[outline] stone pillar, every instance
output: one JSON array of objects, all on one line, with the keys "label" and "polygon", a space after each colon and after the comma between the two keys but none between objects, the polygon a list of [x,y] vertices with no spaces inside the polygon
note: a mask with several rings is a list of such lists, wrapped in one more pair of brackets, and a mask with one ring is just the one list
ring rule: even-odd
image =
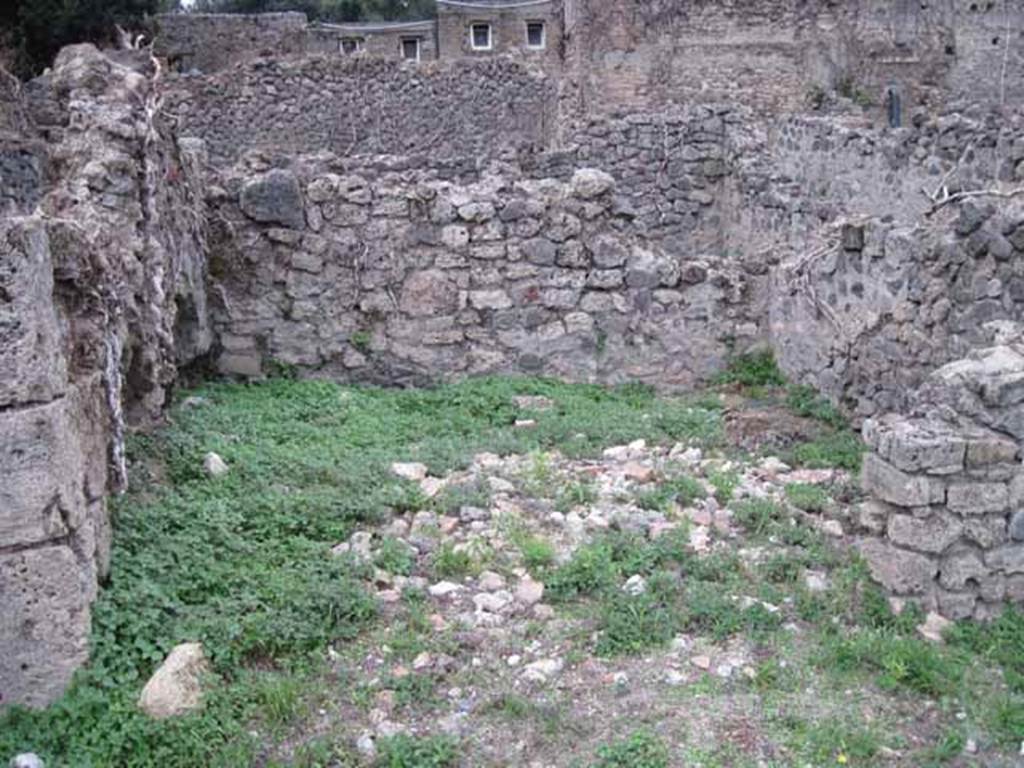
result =
[{"label": "stone pillar", "polygon": [[95,598],[98,573],[106,564],[109,538],[102,495],[105,487],[105,442],[93,443],[94,429],[87,428],[101,390],[96,380],[70,383],[60,316],[54,301],[53,266],[45,222],[36,218],[14,218],[0,223],[0,368],[4,373],[0,386],[0,632],[0,707],[12,703],[42,706],[59,696],[76,668],[87,659],[90,603]]},{"label": "stone pillar", "polygon": [[990,348],[939,369],[917,394],[916,416],[889,415],[864,422],[863,436],[871,451],[865,458],[862,475],[863,488],[874,497],[860,509],[860,521],[864,534],[858,545],[874,576],[891,594],[907,597],[950,618],[990,619],[1007,603],[1024,603],[1024,466],[1021,461],[1021,411],[1024,404],[1024,347],[1011,345]]}]

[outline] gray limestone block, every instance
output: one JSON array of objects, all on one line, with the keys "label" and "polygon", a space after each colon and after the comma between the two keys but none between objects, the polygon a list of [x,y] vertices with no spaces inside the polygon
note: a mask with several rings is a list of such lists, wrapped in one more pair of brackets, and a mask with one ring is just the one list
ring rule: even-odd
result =
[{"label": "gray limestone block", "polygon": [[985,557],[985,563],[990,568],[1008,574],[1024,574],[1024,544],[1012,543],[987,553]]},{"label": "gray limestone block", "polygon": [[217,361],[218,370],[223,374],[251,377],[258,377],[262,375],[262,356],[257,350],[248,352],[226,352],[221,354]]},{"label": "gray limestone block", "polygon": [[1020,450],[1016,442],[994,433],[977,437],[971,436],[967,445],[966,464],[969,468],[1015,462],[1020,454]]},{"label": "gray limestone block", "polygon": [[0,543],[7,546],[37,543],[64,536],[79,526],[86,513],[86,503],[83,493],[84,465],[80,446],[77,439],[82,427],[76,422],[75,399],[68,397],[40,406],[0,412]]},{"label": "gray limestone block", "polygon": [[629,251],[620,239],[610,234],[603,234],[596,237],[590,242],[589,246],[596,268],[604,270],[618,268],[625,264],[629,256]]},{"label": "gray limestone block", "polygon": [[919,507],[943,503],[945,499],[945,487],[943,481],[933,477],[909,474],[901,471],[875,454],[867,454],[864,459],[861,478],[861,482],[865,491],[878,496],[882,500],[901,507]]},{"label": "gray limestone block", "polygon": [[983,383],[982,396],[987,404],[996,408],[1004,408],[1019,405],[1024,399],[1024,371],[1014,371],[987,377]]},{"label": "gray limestone block", "polygon": [[415,317],[440,316],[451,314],[458,310],[459,294],[457,287],[445,272],[438,270],[423,270],[411,274],[406,280],[399,297],[399,307],[403,313]]},{"label": "gray limestone block", "polygon": [[1009,537],[1015,542],[1024,542],[1024,510],[1018,510],[1011,516],[1009,524]]},{"label": "gray limestone block", "polygon": [[890,415],[879,419],[866,420],[862,431],[865,440],[881,457],[901,471],[910,472],[926,471],[930,474],[947,474],[961,470],[964,464],[966,442],[953,428],[942,423],[910,419]]},{"label": "gray limestone block", "polygon": [[962,590],[971,582],[978,584],[990,573],[990,569],[983,562],[981,553],[972,549],[958,548],[958,550],[949,554],[942,559],[939,568],[939,581],[943,587],[953,590]]},{"label": "gray limestone block", "polygon": [[1006,483],[967,482],[950,485],[947,495],[947,502],[949,509],[963,515],[978,515],[1005,511],[1009,505],[1009,492]]},{"label": "gray limestone block", "polygon": [[871,537],[858,542],[858,548],[868,565],[872,577],[887,589],[897,594],[920,594],[925,592],[931,585],[938,571],[938,564],[936,560],[925,555],[904,550],[890,544]]},{"label": "gray limestone block", "polygon": [[573,194],[583,199],[591,199],[599,196],[615,188],[615,179],[606,172],[591,168],[581,168],[574,173],[570,183]]},{"label": "gray limestone block", "polygon": [[939,554],[959,539],[963,530],[963,526],[959,518],[942,512],[937,512],[927,517],[916,517],[911,515],[897,514],[890,516],[887,527],[887,537],[895,544],[909,549],[932,554]]},{"label": "gray limestone block", "polygon": [[305,224],[305,212],[299,182],[292,172],[281,169],[274,169],[263,175],[247,181],[242,187],[239,204],[242,210],[249,218],[262,223],[276,223],[295,229],[302,229]]},{"label": "gray limestone block", "polygon": [[67,384],[67,367],[62,338],[54,303],[53,263],[46,229],[41,219],[10,219],[0,223],[0,373],[0,407],[29,403],[42,403],[53,399],[65,391]]},{"label": "gray limestone block", "polygon": [[991,514],[993,515],[963,518],[964,535],[968,540],[972,541],[985,549],[990,549],[1006,542],[1009,536],[1006,516],[1002,514]]},{"label": "gray limestone block", "polygon": [[0,613],[0,646],[5,650],[0,656],[0,704],[17,703],[34,707],[46,706],[61,695],[75,670],[88,659],[89,606],[94,593],[91,575],[67,545],[43,547],[0,556],[0,593],[3,609]]}]

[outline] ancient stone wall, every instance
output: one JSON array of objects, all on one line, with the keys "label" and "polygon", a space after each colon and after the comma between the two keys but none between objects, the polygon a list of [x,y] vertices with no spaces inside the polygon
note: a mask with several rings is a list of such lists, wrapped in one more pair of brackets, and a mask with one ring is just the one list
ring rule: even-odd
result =
[{"label": "ancient stone wall", "polygon": [[0,482],[0,707],[14,702],[39,706],[59,696],[75,669],[86,660],[90,604],[109,565],[110,529],[106,506],[107,494],[124,482],[123,443],[125,422],[159,418],[178,367],[203,352],[210,342],[205,299],[200,148],[184,151],[157,117],[159,110],[148,57],[122,57],[119,64],[86,45],[63,50],[51,73],[33,82],[26,112],[38,134],[49,138],[43,146],[54,173],[36,193],[38,205],[19,207],[0,220]]},{"label": "ancient stone wall", "polygon": [[314,57],[295,61],[266,61],[238,67],[207,78],[177,78],[167,108],[179,116],[179,135],[200,137],[208,143],[211,159],[219,165],[234,160],[248,148],[289,154],[328,151],[338,154],[429,154],[436,158],[494,156],[506,148],[546,144],[555,130],[556,84],[547,77],[504,59],[473,62],[411,64],[363,57],[347,58]]},{"label": "ancient stone wall", "polygon": [[[789,377],[821,389],[868,422],[867,488],[878,497],[864,515],[865,552],[879,580],[948,614],[986,617],[1003,597],[1021,599],[1019,492],[1019,347],[980,358],[938,376],[945,389],[915,389],[933,369],[970,353],[991,321],[1020,320],[1024,306],[1024,209],[983,199],[934,211],[934,197],[1024,181],[1023,118],[1010,107],[1023,96],[1020,10],[1008,3],[760,0],[711,3],[694,0],[565,0],[563,33],[552,23],[544,55],[414,63],[341,55],[332,30],[319,38],[301,16],[164,17],[156,47],[179,70],[213,74],[159,76],[148,57],[131,51],[104,57],[88,46],[65,50],[52,73],[19,87],[0,85],[0,370],[0,489],[0,702],[43,703],[55,697],[84,657],[89,605],[109,556],[105,495],[123,481],[123,425],[159,417],[179,366],[207,353],[223,374],[258,377],[286,366],[345,380],[405,384],[480,373],[532,373],[603,382],[639,380],[665,387],[691,387],[721,370],[731,355],[770,342]],[[518,12],[499,19],[499,49],[527,20]],[[467,17],[459,16],[445,36],[465,42]],[[915,407],[906,422],[877,414]],[[207,284],[218,302],[206,307]]]},{"label": "ancient stone wall", "polygon": [[1024,210],[1017,207],[967,204],[937,216],[955,216],[943,226],[917,224],[907,226],[875,219],[865,224],[851,224],[836,233],[837,243],[809,252],[777,269],[772,293],[771,334],[782,365],[795,379],[818,386],[862,416],[907,407],[910,392],[935,368],[963,356],[985,342],[984,323],[1024,318],[1024,276],[1020,269],[1024,252]]},{"label": "ancient stone wall", "polygon": [[935,3],[883,0],[845,2],[782,0],[703,2],[696,0],[628,0],[611,3],[600,0],[578,0],[569,37],[583,110],[591,113],[644,110],[670,104],[728,100],[745,104],[767,115],[807,110],[833,90],[869,107],[877,120],[885,119],[890,89],[895,91],[904,107],[952,105],[962,108],[971,103],[1015,103],[1024,89],[1024,38],[1021,34],[1024,9],[1013,3],[976,3],[960,0]]},{"label": "ancient stone wall", "polygon": [[157,17],[154,44],[155,54],[168,60],[174,71],[211,73],[227,68],[231,65],[261,57],[281,57],[305,52],[307,19],[304,13],[288,13],[239,14],[194,14],[188,13],[162,14]]},{"label": "ancient stone wall", "polygon": [[424,382],[470,374],[522,372],[593,381],[646,381],[669,387],[688,387],[724,365],[729,341],[752,332],[743,297],[747,278],[733,263],[710,263],[687,254],[667,253],[660,241],[647,238],[607,173],[579,169],[567,180],[532,178],[507,165],[489,167],[474,181],[453,184],[432,174],[355,169],[343,162],[304,157],[287,168],[252,172],[238,168],[220,185],[227,191],[216,212],[225,240],[211,243],[217,258],[210,271],[223,288],[225,300],[216,317],[221,339],[220,370],[229,373],[260,376],[282,363],[344,379],[395,383]]},{"label": "ancient stone wall", "polygon": [[949,618],[991,619],[1008,602],[1024,603],[1024,471],[1020,441],[1024,438],[1024,347],[1017,336],[1016,342],[988,348],[939,369],[915,395],[910,416],[889,415],[865,421],[864,436],[871,450],[865,460],[862,483],[873,498],[861,507],[858,521],[863,531],[859,546],[875,578],[895,595],[913,600]]}]

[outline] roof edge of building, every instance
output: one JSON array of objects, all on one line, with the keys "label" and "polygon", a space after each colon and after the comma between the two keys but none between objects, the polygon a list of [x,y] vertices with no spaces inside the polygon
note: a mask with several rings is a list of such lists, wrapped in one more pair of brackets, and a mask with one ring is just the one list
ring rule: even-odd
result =
[{"label": "roof edge of building", "polygon": [[319,29],[343,32],[360,33],[379,31],[425,31],[432,30],[437,24],[435,18],[417,21],[399,22],[362,22],[340,23],[312,22],[309,26],[313,29]]},{"label": "roof edge of building", "polygon": [[438,6],[445,6],[458,9],[462,8],[472,10],[501,10],[532,7],[552,4],[557,0],[498,0],[494,2],[484,2],[480,0],[436,0]]}]

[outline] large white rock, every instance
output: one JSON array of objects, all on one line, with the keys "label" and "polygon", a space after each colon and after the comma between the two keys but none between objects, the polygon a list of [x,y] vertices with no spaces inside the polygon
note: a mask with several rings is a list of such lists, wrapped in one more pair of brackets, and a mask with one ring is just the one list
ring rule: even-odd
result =
[{"label": "large white rock", "polygon": [[413,481],[418,481],[422,480],[427,476],[428,468],[423,463],[406,463],[394,462],[391,467],[391,472],[399,477]]},{"label": "large white rock", "polygon": [[576,170],[570,182],[573,193],[577,196],[584,199],[590,199],[605,193],[615,186],[615,181],[613,177],[606,173],[597,169],[589,168]]},{"label": "large white rock", "polygon": [[208,476],[215,477],[219,477],[229,472],[229,467],[220,455],[214,452],[210,452],[205,455],[203,462],[203,467],[204,471]]},{"label": "large white rock", "polygon": [[182,715],[199,710],[202,706],[202,691],[201,684],[202,676],[210,670],[201,643],[185,643],[176,646],[146,684],[139,698],[138,705],[150,717],[161,719]]}]

